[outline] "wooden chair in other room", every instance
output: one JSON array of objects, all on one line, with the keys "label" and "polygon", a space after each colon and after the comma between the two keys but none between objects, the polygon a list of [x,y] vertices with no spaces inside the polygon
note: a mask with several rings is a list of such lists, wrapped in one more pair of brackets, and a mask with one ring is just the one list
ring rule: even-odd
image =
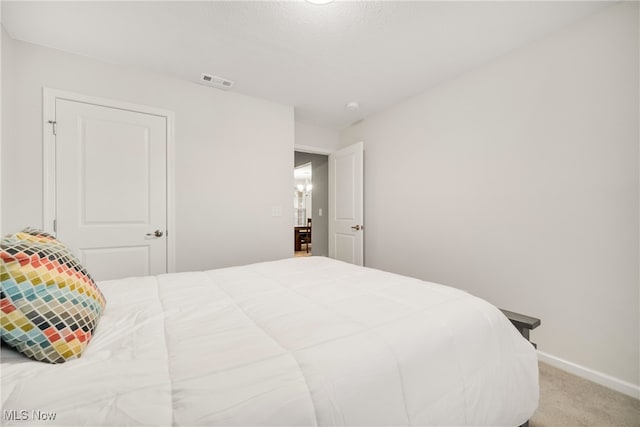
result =
[{"label": "wooden chair in other room", "polygon": [[307,254],[309,251],[309,245],[311,242],[311,232],[312,230],[311,225],[312,221],[311,218],[308,218],[307,223],[307,227],[300,230],[299,237],[300,235],[300,241],[301,245],[305,244]]}]

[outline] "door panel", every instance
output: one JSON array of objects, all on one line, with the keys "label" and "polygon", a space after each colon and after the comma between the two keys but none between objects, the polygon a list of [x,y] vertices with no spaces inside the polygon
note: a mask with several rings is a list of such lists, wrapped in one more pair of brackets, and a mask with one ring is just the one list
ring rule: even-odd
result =
[{"label": "door panel", "polygon": [[[80,203],[84,207],[83,224],[111,224],[115,223],[144,224],[149,223],[149,164],[150,152],[148,127],[126,123],[116,123],[93,119],[80,119],[79,123],[81,127],[79,144],[83,154],[81,177],[82,190],[80,195],[84,200]],[[124,205],[128,209],[121,209]]]},{"label": "door panel", "polygon": [[[79,258],[81,262],[88,270],[94,279],[99,280],[105,280],[117,278],[148,275],[150,270],[150,251],[148,246],[140,246],[138,247],[102,248],[84,249],[79,249]],[[117,275],[113,272],[117,268]]]},{"label": "door panel", "polygon": [[355,168],[355,156],[351,154],[349,155],[339,156],[335,158],[334,168],[335,174],[335,179],[337,184],[335,188],[335,207],[336,209],[335,216],[337,220],[356,221],[356,213],[354,193],[355,177],[354,178]]},{"label": "door panel", "polygon": [[356,262],[355,249],[357,245],[355,236],[348,234],[335,234],[335,258],[349,263],[355,264]]},{"label": "door panel", "polygon": [[[167,201],[166,166],[166,117],[74,101],[56,99],[56,203],[57,237],[74,251],[95,279],[102,280],[163,273],[167,271],[166,218]],[[159,238],[152,234],[155,229],[163,233]]]},{"label": "door panel", "polygon": [[364,265],[363,245],[363,143],[361,142],[329,155],[329,256],[333,258],[358,265]]}]

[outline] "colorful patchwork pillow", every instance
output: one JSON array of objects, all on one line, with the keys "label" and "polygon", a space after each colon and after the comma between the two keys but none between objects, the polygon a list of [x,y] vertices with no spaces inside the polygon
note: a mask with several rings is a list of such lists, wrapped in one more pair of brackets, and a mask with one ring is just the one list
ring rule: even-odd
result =
[{"label": "colorful patchwork pillow", "polygon": [[39,230],[27,229],[4,238],[0,243],[0,323],[2,340],[28,357],[50,363],[61,363],[80,356],[90,340],[106,303],[104,296],[88,273],[69,250],[52,236]]}]

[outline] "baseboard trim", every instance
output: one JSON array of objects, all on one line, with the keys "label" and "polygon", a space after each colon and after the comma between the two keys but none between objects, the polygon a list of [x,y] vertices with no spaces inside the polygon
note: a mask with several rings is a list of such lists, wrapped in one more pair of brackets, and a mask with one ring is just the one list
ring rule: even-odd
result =
[{"label": "baseboard trim", "polygon": [[538,354],[539,360],[550,365],[580,377],[591,381],[640,400],[640,386],[628,382],[594,370],[574,363],[538,350]]}]

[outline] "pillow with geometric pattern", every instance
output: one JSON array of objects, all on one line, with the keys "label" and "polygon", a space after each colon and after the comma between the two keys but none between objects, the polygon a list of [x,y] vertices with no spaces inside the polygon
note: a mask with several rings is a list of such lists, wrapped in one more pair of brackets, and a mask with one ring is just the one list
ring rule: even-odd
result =
[{"label": "pillow with geometric pattern", "polygon": [[90,341],[106,303],[105,298],[89,274],[65,245],[49,234],[39,230],[29,228],[4,238],[0,241],[0,312],[1,340],[30,358],[50,363],[62,363],[80,356]]}]

